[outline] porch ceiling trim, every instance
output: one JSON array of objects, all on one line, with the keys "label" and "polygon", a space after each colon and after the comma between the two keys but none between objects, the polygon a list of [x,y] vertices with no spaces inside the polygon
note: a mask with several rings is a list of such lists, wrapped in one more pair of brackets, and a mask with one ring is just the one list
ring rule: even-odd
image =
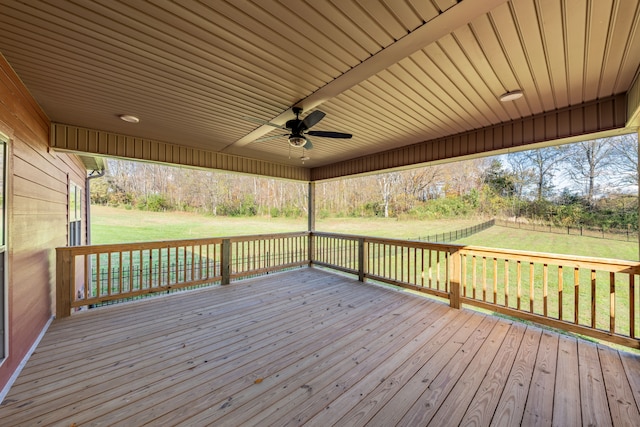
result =
[{"label": "porch ceiling trim", "polygon": [[362,174],[435,162],[454,161],[467,157],[476,157],[483,154],[532,149],[531,145],[547,142],[560,143],[576,142],[604,132],[609,135],[631,132],[633,129],[626,127],[628,107],[626,93],[599,100],[500,124],[444,138],[436,139],[360,157],[311,170],[311,181],[317,181],[338,178],[351,175]]},{"label": "porch ceiling trim", "polygon": [[52,123],[50,135],[50,146],[56,150],[76,153],[143,161],[157,162],[204,169],[215,169],[224,171],[259,175],[277,178],[306,181],[310,180],[310,169],[280,164],[233,155],[182,146],[175,144],[79,127],[60,123]]}]

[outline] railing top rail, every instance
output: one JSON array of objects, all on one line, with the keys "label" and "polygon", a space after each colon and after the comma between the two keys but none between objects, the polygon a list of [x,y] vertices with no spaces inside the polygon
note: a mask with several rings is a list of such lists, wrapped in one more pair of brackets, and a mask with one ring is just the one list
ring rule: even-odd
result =
[{"label": "railing top rail", "polygon": [[300,237],[309,235],[309,231],[302,231],[298,232],[276,233],[272,234],[248,235],[235,236],[227,237],[223,238],[228,239],[232,242],[246,241],[259,240],[265,240],[277,238]]},{"label": "railing top rail", "polygon": [[470,254],[492,258],[508,259],[512,260],[560,265],[579,268],[598,269],[617,272],[625,272],[629,273],[640,274],[640,261],[635,261],[572,255],[507,249],[503,249],[475,246],[459,246],[458,252],[461,254]]},{"label": "railing top rail", "polygon": [[83,246],[61,247],[56,248],[57,253],[68,252],[72,255],[82,255],[98,253],[123,252],[177,247],[201,245],[212,244],[218,244],[227,239],[233,242],[259,240],[304,236],[310,234],[306,232],[295,232],[254,235],[236,236],[214,237],[191,239],[171,240],[114,244],[93,245]]},{"label": "railing top rail", "polygon": [[423,242],[411,240],[390,238],[374,237],[370,236],[347,234],[324,232],[319,232],[315,231],[310,234],[314,236],[331,237],[335,237],[344,239],[355,240],[364,239],[366,242],[383,244],[398,245],[419,248],[432,249],[453,252],[464,246],[446,243]]}]

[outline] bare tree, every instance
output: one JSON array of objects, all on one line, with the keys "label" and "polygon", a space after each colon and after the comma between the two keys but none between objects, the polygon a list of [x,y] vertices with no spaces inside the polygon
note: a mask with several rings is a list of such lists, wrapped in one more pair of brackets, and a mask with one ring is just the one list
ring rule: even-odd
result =
[{"label": "bare tree", "polygon": [[609,167],[613,161],[613,146],[610,138],[603,138],[574,144],[569,147],[566,159],[566,163],[569,167],[567,173],[574,181],[581,185],[588,204],[593,205],[595,194],[597,189],[598,181],[607,178],[609,173]]},{"label": "bare tree", "polygon": [[400,180],[400,176],[399,172],[391,172],[378,175],[377,180],[379,186],[383,201],[384,213],[384,217],[387,218],[389,217],[389,207],[392,198],[394,194],[394,187],[398,182]]},{"label": "bare tree", "polygon": [[554,146],[514,153],[508,155],[508,159],[510,166],[516,176],[517,194],[521,197],[528,181],[532,180],[535,187],[535,196],[537,200],[541,200],[547,196],[553,189],[553,179],[561,163],[568,156],[568,150],[566,146]]},{"label": "bare tree", "polygon": [[629,185],[634,186],[638,186],[638,140],[637,133],[633,133],[611,138],[613,150],[613,167],[617,175],[616,179],[620,185],[627,186]]},{"label": "bare tree", "polygon": [[452,195],[461,196],[467,194],[472,190],[478,190],[482,187],[483,179],[486,171],[490,166],[492,161],[488,158],[480,158],[443,165],[442,173],[442,177],[444,184],[444,190],[447,195]]}]

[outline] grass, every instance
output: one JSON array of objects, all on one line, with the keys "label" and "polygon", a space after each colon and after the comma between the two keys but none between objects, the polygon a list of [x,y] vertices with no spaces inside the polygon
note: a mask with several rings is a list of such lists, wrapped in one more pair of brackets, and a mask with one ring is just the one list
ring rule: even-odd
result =
[{"label": "grass", "polygon": [[[205,216],[182,212],[158,213],[98,206],[92,206],[92,244],[101,244],[167,240],[304,231],[308,228],[306,218],[280,218],[258,217],[241,218]],[[512,249],[630,260],[638,260],[638,243],[578,236],[536,232],[495,226],[454,243]],[[399,220],[392,218],[329,218],[316,221],[317,231],[403,239],[409,239],[462,229],[480,223],[483,219],[463,219],[430,221],[412,220]]]},{"label": "grass", "polygon": [[562,254],[630,260],[638,260],[638,253],[639,247],[637,242],[629,242],[571,235],[547,233],[495,226],[484,231],[454,242],[460,244],[541,252],[546,252]]},{"label": "grass", "polygon": [[[294,218],[246,217],[239,218],[206,216],[184,212],[174,212],[162,213],[123,209],[93,205],[92,210],[92,244],[120,243],[228,236],[262,234],[302,231],[307,230],[307,218]],[[452,231],[472,226],[482,221],[470,219],[431,221],[407,220],[397,220],[393,218],[331,218],[318,220],[315,228],[319,231],[407,239],[411,239],[432,234]]]}]

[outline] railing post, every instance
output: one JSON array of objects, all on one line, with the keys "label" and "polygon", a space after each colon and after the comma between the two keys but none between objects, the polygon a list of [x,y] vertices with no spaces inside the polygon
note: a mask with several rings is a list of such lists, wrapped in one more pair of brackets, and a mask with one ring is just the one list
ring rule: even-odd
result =
[{"label": "railing post", "polygon": [[461,256],[457,250],[456,250],[449,253],[449,259],[451,263],[450,293],[449,295],[450,303],[450,307],[460,309],[461,305],[460,295],[461,295],[460,289],[461,279]]},{"label": "railing post", "polygon": [[308,235],[308,264],[310,268],[313,264],[315,252],[315,237],[313,233],[314,232],[309,232]]},{"label": "railing post", "polygon": [[367,271],[368,257],[368,245],[364,238],[359,238],[358,241],[358,277],[360,282],[365,282],[366,280],[365,275]]},{"label": "railing post", "polygon": [[56,316],[58,319],[71,316],[71,313],[72,271],[71,263],[72,259],[70,251],[66,248],[56,248]]},{"label": "railing post", "polygon": [[231,255],[231,248],[230,239],[222,239],[221,258],[221,284],[226,285],[230,284],[230,277]]}]

